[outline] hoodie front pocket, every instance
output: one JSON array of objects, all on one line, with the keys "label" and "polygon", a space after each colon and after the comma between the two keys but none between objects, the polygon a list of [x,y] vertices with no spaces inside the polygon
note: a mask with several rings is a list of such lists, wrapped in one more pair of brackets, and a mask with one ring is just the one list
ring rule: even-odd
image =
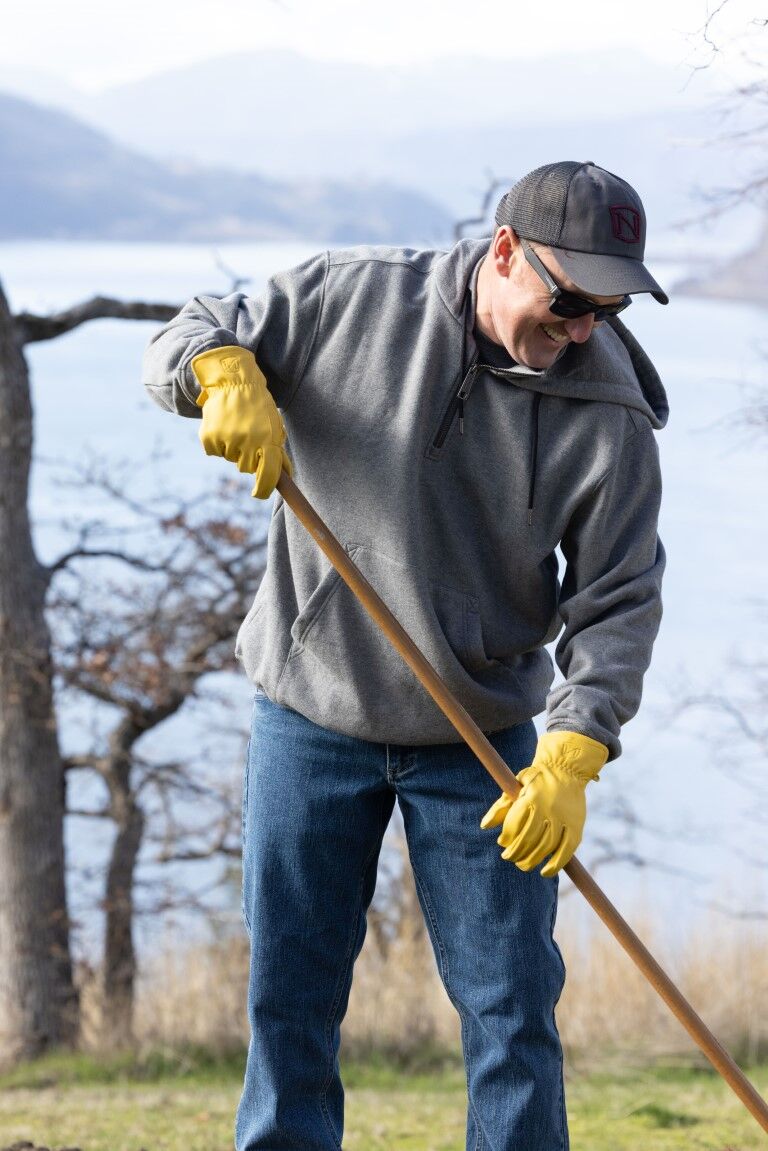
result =
[{"label": "hoodie front pocket", "polygon": [[[342,578],[336,568],[331,567],[325,574],[291,627],[291,635],[293,642],[292,655],[303,648],[306,639],[311,631],[318,623],[332,598],[344,585]],[[351,559],[355,561],[356,549],[346,546]]]},{"label": "hoodie front pocket", "polygon": [[[396,731],[401,742],[420,742],[425,710],[434,707],[409,667],[333,568],[325,575],[291,628],[293,644],[277,688],[277,701],[296,708],[313,721],[351,733],[366,732],[366,738],[390,740]],[[479,657],[469,594],[408,568],[367,545],[348,544],[349,555],[426,658],[454,692],[467,684],[468,666]]]}]

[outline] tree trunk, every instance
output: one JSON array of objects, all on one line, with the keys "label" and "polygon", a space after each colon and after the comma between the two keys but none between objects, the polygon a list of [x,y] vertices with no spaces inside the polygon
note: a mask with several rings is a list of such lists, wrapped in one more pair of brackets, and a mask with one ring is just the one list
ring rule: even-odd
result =
[{"label": "tree trunk", "polygon": [[133,1039],[134,986],[136,967],[133,933],[133,890],[135,869],[144,830],[144,813],[130,794],[127,769],[124,790],[118,797],[113,792],[113,807],[118,829],[111,856],[106,887],[106,914],[102,1006],[102,1040],[106,1046],[115,1047],[131,1046]]},{"label": "tree trunk", "polygon": [[5,297],[0,286],[0,1059],[6,1063],[39,1054],[52,1046],[73,1044],[77,1036],[78,1004],[72,976],[65,884],[63,832],[64,778],[53,706],[50,638],[44,613],[46,579],[33,548],[28,511],[28,485],[32,445],[32,414],[28,370]]}]

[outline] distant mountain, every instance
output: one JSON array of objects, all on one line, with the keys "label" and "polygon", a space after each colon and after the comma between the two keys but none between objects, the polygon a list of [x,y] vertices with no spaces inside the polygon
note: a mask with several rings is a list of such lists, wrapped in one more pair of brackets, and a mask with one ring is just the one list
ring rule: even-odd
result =
[{"label": "distant mountain", "polygon": [[266,178],[253,172],[233,171],[217,166],[205,167],[192,161],[162,163],[113,142],[109,137],[68,114],[0,93],[0,239],[28,238],[209,241],[213,240],[306,238],[329,242],[390,242],[443,240],[450,234],[451,220],[443,208],[422,194],[381,181],[303,180],[299,183]]},{"label": "distant mountain", "polygon": [[[395,137],[429,130],[472,129],[479,125],[506,124],[508,129],[531,123],[556,125],[581,121],[603,122],[657,112],[675,105],[688,74],[633,52],[600,51],[591,54],[503,60],[453,56],[406,65],[375,66],[349,62],[311,59],[293,51],[269,51],[229,54],[103,90],[78,108],[78,114],[147,151],[213,157],[219,163],[232,147],[239,153],[239,164],[252,165],[251,143],[339,135],[362,140],[383,134]],[[698,83],[699,103],[710,86],[704,78]]]},{"label": "distant mountain", "polygon": [[633,180],[647,201],[652,229],[666,228],[695,209],[695,187],[708,185],[714,171],[734,165],[734,155],[709,144],[718,127],[710,109],[714,89],[707,72],[692,78],[686,68],[656,63],[631,50],[504,60],[452,57],[405,66],[372,67],[346,62],[313,60],[288,51],[270,51],[220,57],[108,89],[80,101],[78,114],[122,142],[165,162],[176,159],[254,170],[274,179],[384,179],[413,188],[442,203],[453,216],[469,214],[478,207],[489,172],[510,179],[553,159],[590,159]]},{"label": "distant mountain", "polygon": [[89,99],[80,89],[76,88],[60,77],[36,67],[26,57],[20,66],[10,66],[7,61],[0,62],[0,90],[32,102],[52,106],[79,116],[81,105]]}]

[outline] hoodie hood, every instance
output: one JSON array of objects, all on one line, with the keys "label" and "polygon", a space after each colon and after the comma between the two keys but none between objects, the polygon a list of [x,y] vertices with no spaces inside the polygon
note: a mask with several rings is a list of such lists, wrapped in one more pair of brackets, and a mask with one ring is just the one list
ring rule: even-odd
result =
[{"label": "hoodie hood", "polygon": [[[546,395],[619,404],[642,412],[657,431],[666,425],[669,409],[665,389],[657,372],[649,358],[625,324],[617,317],[610,317],[582,344],[570,343],[549,369],[537,373],[522,365],[505,372],[516,385]],[[438,262],[435,273],[438,290],[446,306],[458,320],[468,322],[469,339],[475,314],[471,288],[480,263],[488,250],[490,236],[479,240],[461,240]],[[468,304],[473,309],[470,317],[465,314]]]}]

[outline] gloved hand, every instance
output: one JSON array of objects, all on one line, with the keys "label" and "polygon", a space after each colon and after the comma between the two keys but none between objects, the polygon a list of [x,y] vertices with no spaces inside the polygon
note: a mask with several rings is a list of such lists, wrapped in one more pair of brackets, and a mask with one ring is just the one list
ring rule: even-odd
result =
[{"label": "gloved hand", "polygon": [[548,855],[552,856],[540,874],[551,878],[568,863],[580,843],[586,816],[585,788],[589,780],[596,780],[608,756],[608,749],[596,740],[575,732],[553,731],[540,736],[533,763],[515,776],[523,787],[515,800],[504,792],[481,820],[481,829],[504,825],[497,841],[504,849],[502,859],[514,861],[522,871],[534,869]]},{"label": "gloved hand", "polygon": [[202,390],[195,403],[203,408],[202,426],[199,435],[206,454],[222,456],[237,465],[242,473],[255,473],[254,497],[265,499],[273,492],[283,468],[292,476],[292,467],[284,448],[286,437],[284,425],[252,352],[237,346],[227,346],[209,350],[195,357],[190,365]]}]

